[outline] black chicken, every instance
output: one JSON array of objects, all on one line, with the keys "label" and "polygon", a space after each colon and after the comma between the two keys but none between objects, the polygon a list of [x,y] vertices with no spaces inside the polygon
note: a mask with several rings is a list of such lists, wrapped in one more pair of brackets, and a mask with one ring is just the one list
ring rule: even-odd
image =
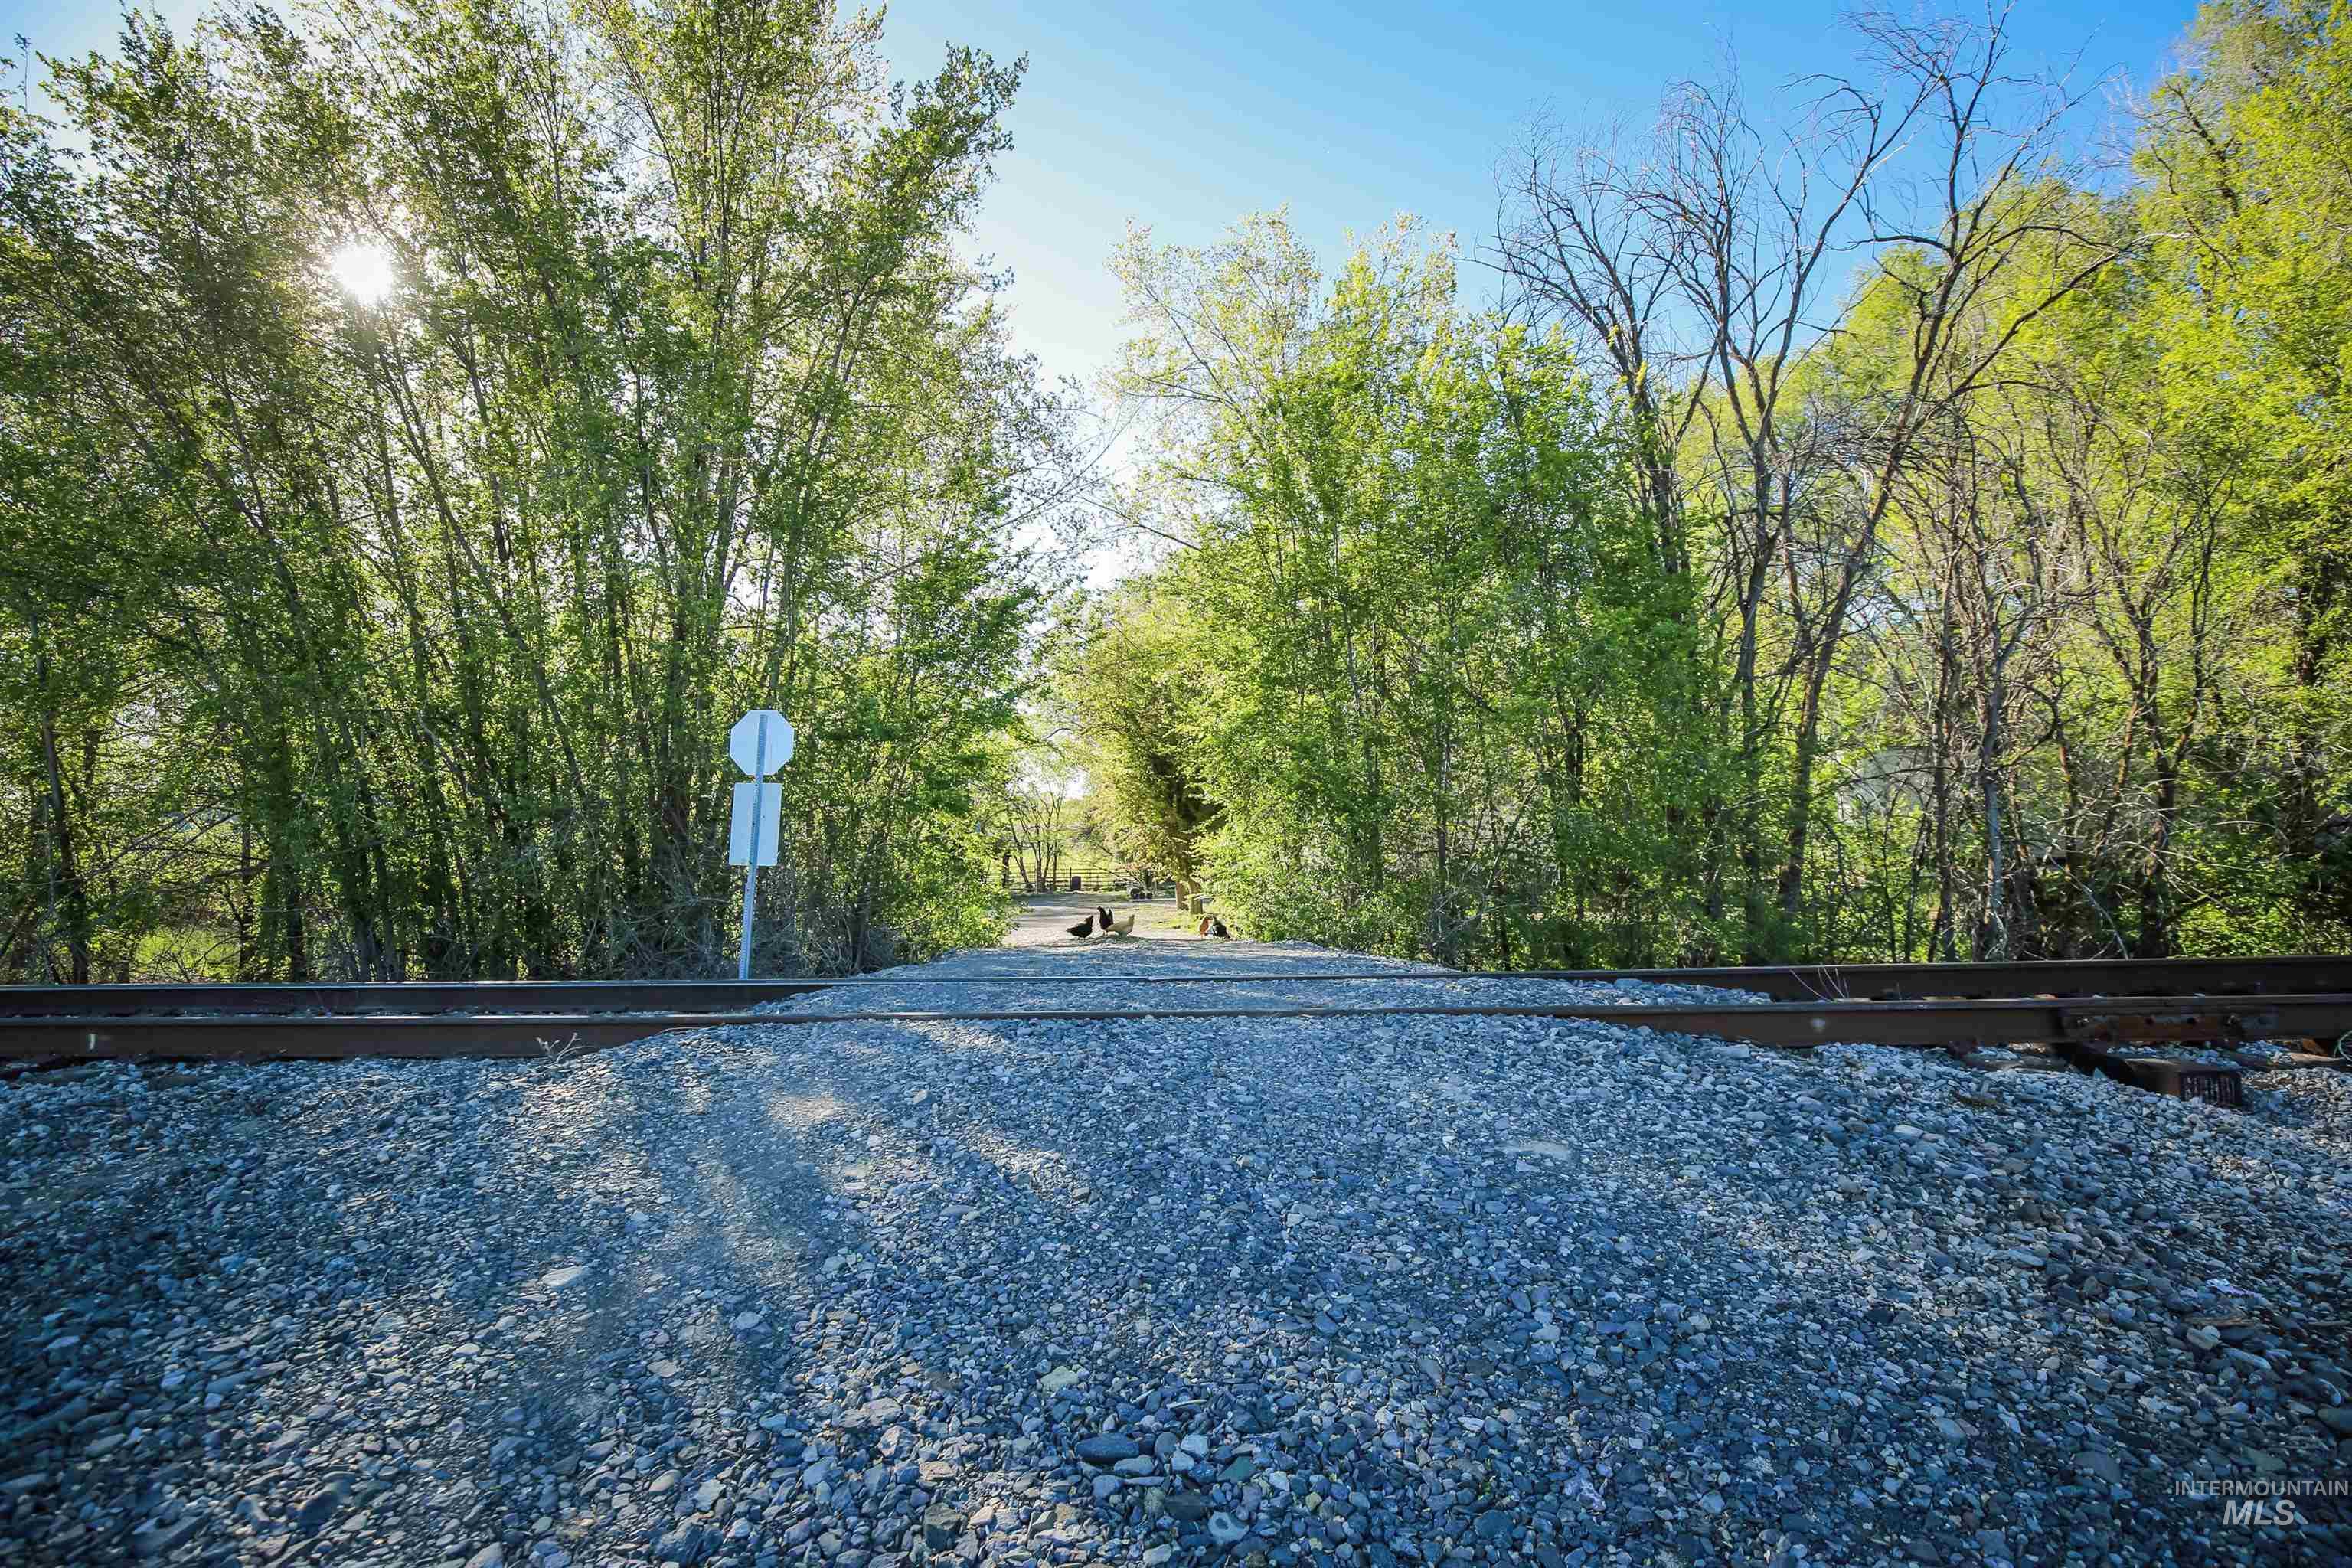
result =
[{"label": "black chicken", "polygon": [[1221,939],[1230,938],[1231,932],[1222,921],[1212,916],[1209,933],[1213,938]]},{"label": "black chicken", "polygon": [[1107,907],[1097,906],[1096,912],[1096,917],[1100,929],[1106,932],[1109,931],[1115,924],[1113,914]]},{"label": "black chicken", "polygon": [[1095,917],[1090,914],[1087,919],[1073,926],[1066,928],[1069,935],[1076,938],[1085,938],[1090,935],[1094,930]]}]

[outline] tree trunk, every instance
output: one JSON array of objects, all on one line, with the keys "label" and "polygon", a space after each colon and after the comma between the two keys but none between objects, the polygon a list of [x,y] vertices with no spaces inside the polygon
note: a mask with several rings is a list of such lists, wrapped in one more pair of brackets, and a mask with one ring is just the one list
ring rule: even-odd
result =
[{"label": "tree trunk", "polygon": [[1986,860],[1984,902],[1976,945],[1978,961],[1992,961],[2010,957],[2011,947],[2006,890],[2007,872],[2003,819],[1999,787],[1998,760],[2003,742],[2007,649],[2005,646],[1996,652],[1986,698],[1985,718],[1979,761],[1979,785],[1985,836]]},{"label": "tree trunk", "polygon": [[[67,949],[67,983],[79,985],[90,984],[90,911],[59,757],[54,703],[49,693],[51,661],[46,643],[41,643],[36,658],[36,679],[41,696],[40,742],[47,795],[49,846],[48,888],[53,919]],[[41,628],[36,619],[32,630],[37,643]]]}]

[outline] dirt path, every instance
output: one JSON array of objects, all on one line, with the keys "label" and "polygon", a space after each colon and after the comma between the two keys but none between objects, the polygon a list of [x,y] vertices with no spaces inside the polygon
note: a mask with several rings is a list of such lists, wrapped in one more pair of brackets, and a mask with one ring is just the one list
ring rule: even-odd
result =
[{"label": "dirt path", "polygon": [[[1022,900],[1015,925],[1002,945],[1016,947],[1080,944],[1068,934],[1068,928],[1095,911],[1097,906],[1109,908],[1116,918],[1124,920],[1130,912],[1137,916],[1133,940],[1200,940],[1192,919],[1181,915],[1172,898],[1133,900],[1104,894],[1064,893],[1035,896]],[[1087,940],[1102,942],[1099,936]]]}]

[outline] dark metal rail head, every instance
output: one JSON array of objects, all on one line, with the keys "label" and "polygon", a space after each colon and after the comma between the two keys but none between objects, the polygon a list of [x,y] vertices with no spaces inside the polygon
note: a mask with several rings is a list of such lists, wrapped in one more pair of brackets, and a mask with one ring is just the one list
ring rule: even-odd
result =
[{"label": "dark metal rail head", "polygon": [[1670,1005],[1442,1005],[1399,1006],[1303,1006],[989,1011],[724,1012],[375,1015],[289,1017],[272,1014],[134,1017],[64,1016],[0,1019],[0,1058],[193,1058],[254,1060],[285,1058],[535,1056],[617,1045],[663,1033],[741,1026],[797,1027],[822,1026],[1245,1018],[1305,1020],[1391,1016],[1584,1020],[1781,1046],[1847,1043],[1941,1047],[2070,1041],[2331,1039],[2352,1028],[2352,993],[2232,998],[2126,997],[2102,1003],[2096,1014],[2051,999]]},{"label": "dark metal rail head", "polygon": [[1851,964],[1587,971],[1451,972],[1441,970],[1265,973],[903,975],[751,980],[425,982],[0,987],[0,1016],[141,1016],[181,1013],[237,1014],[709,1012],[748,1006],[817,991],[850,989],[884,993],[899,984],[1069,985],[1110,980],[1144,984],[1397,982],[1473,983],[1518,979],[1599,983],[1631,980],[1732,988],[1791,1001],[1954,998],[2310,994],[2352,991],[2352,956],[2295,955],[2261,958],[2062,961],[1958,964]]}]

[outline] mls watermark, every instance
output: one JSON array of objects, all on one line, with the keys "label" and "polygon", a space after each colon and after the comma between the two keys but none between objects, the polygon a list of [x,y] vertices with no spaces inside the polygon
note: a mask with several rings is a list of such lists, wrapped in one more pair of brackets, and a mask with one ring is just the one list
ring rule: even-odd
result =
[{"label": "mls watermark", "polygon": [[2176,1496],[2221,1501],[2225,1526],[2289,1528],[2299,1526],[2308,1519],[2310,1500],[2352,1498],[2352,1477],[2317,1478],[2305,1477],[2245,1479],[2185,1478],[2175,1480],[2173,1490]]}]

